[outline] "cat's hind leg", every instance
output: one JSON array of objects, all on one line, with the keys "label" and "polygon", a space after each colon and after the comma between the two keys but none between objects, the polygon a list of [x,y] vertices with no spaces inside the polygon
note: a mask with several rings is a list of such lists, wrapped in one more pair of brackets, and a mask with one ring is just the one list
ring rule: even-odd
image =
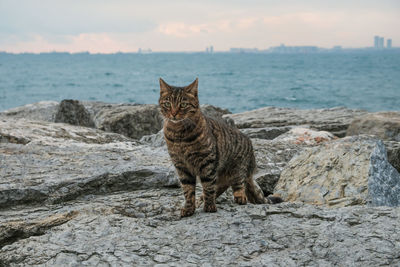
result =
[{"label": "cat's hind leg", "polygon": [[[218,185],[217,187],[216,194],[215,198],[217,199],[220,195],[224,193],[229,187],[228,185]],[[197,208],[201,206],[203,204],[204,200],[204,195],[202,194],[199,198],[196,205]]]},{"label": "cat's hind leg", "polygon": [[241,178],[236,178],[237,181],[232,185],[233,194],[234,198],[234,201],[240,205],[244,205],[247,204],[247,198],[245,190],[245,185]]}]

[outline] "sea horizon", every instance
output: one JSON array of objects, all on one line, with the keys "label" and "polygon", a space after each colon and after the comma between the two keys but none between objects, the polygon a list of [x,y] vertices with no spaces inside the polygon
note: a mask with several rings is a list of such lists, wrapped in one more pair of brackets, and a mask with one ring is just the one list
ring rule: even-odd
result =
[{"label": "sea horizon", "polygon": [[36,54],[27,53],[21,54],[0,53],[0,111],[45,100],[61,101],[63,99],[72,99],[118,103],[158,104],[158,79],[161,77],[171,84],[181,86],[188,84],[198,76],[200,102],[226,108],[235,113],[267,106],[302,108],[329,108],[342,106],[370,111],[400,110],[400,54],[397,49],[380,51],[366,50],[355,53],[336,52],[328,53],[243,53],[221,52],[208,53],[200,52],[183,52],[119,53],[112,54],[66,53],[55,52]]}]

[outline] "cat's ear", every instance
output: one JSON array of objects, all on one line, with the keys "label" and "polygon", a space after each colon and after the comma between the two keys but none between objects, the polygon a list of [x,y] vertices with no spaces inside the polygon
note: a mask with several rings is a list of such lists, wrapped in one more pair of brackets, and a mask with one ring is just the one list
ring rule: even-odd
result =
[{"label": "cat's ear", "polygon": [[190,94],[191,94],[196,97],[198,96],[198,78],[196,78],[194,82],[193,82],[189,85],[185,87],[185,91]]},{"label": "cat's ear", "polygon": [[160,85],[160,92],[168,92],[171,87],[161,78],[159,79]]}]

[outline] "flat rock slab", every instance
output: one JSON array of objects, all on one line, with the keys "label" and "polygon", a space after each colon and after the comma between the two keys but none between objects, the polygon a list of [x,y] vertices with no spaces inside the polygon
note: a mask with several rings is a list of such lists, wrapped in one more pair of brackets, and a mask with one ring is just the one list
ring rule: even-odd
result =
[{"label": "flat rock slab", "polygon": [[291,160],[282,172],[276,187],[276,194],[281,195],[286,201],[301,201],[312,204],[326,204],[330,206],[344,206],[366,204],[377,206],[400,206],[400,175],[397,171],[388,161],[385,148],[382,141],[366,136],[353,136],[330,142],[326,142],[322,145],[304,150]]},{"label": "flat rock slab", "polygon": [[165,150],[142,145],[121,135],[103,132],[95,129],[45,122],[35,122],[23,120],[0,120],[0,134],[2,142],[0,146],[0,208],[25,203],[51,203],[69,200],[82,195],[96,193],[103,194],[116,191],[165,186],[178,186],[178,181],[168,155]]},{"label": "flat rock slab", "polygon": [[[400,226],[400,208],[377,207],[373,208],[360,206],[330,209],[297,203],[284,203],[276,205],[252,205],[240,206],[233,203],[231,199],[224,199],[218,203],[219,212],[210,214],[199,210],[192,217],[179,219],[180,202],[184,199],[179,189],[153,189],[79,199],[64,205],[49,205],[39,208],[16,211],[8,211],[0,216],[0,237],[9,237],[2,240],[0,251],[0,266],[7,266],[128,266],[152,266],[165,264],[169,266],[299,266],[362,266],[395,265],[400,263],[400,234],[397,230]],[[11,231],[19,228],[19,233]]]},{"label": "flat rock slab", "polygon": [[377,136],[380,140],[395,141],[400,142],[400,112],[379,112],[375,113],[367,114],[366,115],[355,118],[351,123],[347,131],[347,136],[364,134],[373,135]]},{"label": "flat rock slab", "polygon": [[254,128],[277,127],[285,127],[292,126],[307,125],[313,129],[321,131],[327,131],[339,137],[345,136],[347,128],[354,118],[369,113],[363,110],[350,109],[341,107],[326,109],[315,109],[307,110],[273,107],[267,107],[241,113],[224,115],[224,117],[233,119],[238,128]]},{"label": "flat rock slab", "polygon": [[[7,110],[0,113],[0,118],[11,119],[23,119],[35,121],[56,122],[60,122],[89,127],[94,127],[101,130],[121,134],[130,138],[139,139],[143,136],[154,134],[161,130],[163,118],[160,113],[158,105],[152,104],[118,103],[108,103],[97,101],[64,100],[60,103],[55,101],[43,101]],[[231,112],[225,109],[206,104],[202,104],[201,109],[203,113],[209,116],[220,118],[225,114],[230,114]],[[234,122],[228,119],[229,124]]]},{"label": "flat rock slab", "polygon": [[40,101],[40,102],[29,104],[22,106],[14,108],[1,112],[0,113],[0,118],[3,117],[17,119],[21,119],[21,118],[25,119],[45,121],[53,122],[55,120],[55,116],[58,108],[59,102],[55,101]]}]

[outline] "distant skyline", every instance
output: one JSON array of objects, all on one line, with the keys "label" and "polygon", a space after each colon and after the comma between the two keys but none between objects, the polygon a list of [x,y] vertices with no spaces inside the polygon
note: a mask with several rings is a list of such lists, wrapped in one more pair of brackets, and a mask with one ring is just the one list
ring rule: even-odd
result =
[{"label": "distant skyline", "polygon": [[137,52],[139,48],[156,52],[203,51],[208,47],[213,46],[214,51],[226,51],[233,47],[240,47],[264,49],[282,44],[293,46],[303,46],[310,45],[328,48],[339,46],[346,48],[357,47],[372,47],[374,43],[374,36],[379,35],[393,40],[393,46],[397,46],[400,41],[400,1],[391,0],[373,1],[369,0],[359,1],[319,1],[315,0],[303,1],[222,0],[218,1],[205,0],[196,2],[180,0],[163,1],[159,0],[137,1],[120,0],[112,1],[99,0],[73,1],[60,0],[56,1],[46,0],[0,0],[0,51],[17,53],[26,52],[80,52],[87,51],[94,53]]}]

